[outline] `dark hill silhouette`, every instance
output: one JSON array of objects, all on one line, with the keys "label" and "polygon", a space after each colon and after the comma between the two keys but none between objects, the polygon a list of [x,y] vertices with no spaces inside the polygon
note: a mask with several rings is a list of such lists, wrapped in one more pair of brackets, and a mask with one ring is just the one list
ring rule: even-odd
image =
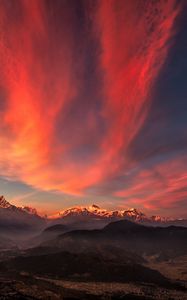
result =
[{"label": "dark hill silhouette", "polygon": [[73,249],[78,252],[85,251],[89,248],[96,252],[98,249],[109,245],[123,249],[127,251],[134,252],[139,255],[150,255],[157,254],[159,255],[164,253],[165,257],[171,258],[180,255],[187,254],[187,228],[174,226],[164,227],[150,227],[142,225],[126,220],[120,220],[122,221],[112,222],[100,230],[75,230],[60,235],[52,242],[48,242],[42,246],[50,246],[59,248],[63,250],[70,251]]},{"label": "dark hill silhouette", "polygon": [[65,232],[69,230],[70,230],[69,227],[63,224],[55,224],[55,225],[47,227],[43,232]]}]

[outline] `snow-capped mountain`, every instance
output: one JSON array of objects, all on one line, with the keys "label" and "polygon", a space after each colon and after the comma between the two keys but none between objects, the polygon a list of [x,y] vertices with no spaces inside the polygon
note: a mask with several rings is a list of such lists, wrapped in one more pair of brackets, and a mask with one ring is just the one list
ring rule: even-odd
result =
[{"label": "snow-capped mountain", "polygon": [[136,222],[151,225],[159,225],[163,226],[176,225],[187,226],[187,220],[183,219],[174,219],[157,216],[153,216],[149,217],[142,212],[134,208],[132,208],[121,210],[109,210],[101,208],[94,204],[90,206],[84,207],[79,206],[70,208],[63,210],[56,214],[46,218],[39,216],[36,209],[27,206],[19,207],[13,205],[6,200],[4,196],[0,196],[0,227],[9,225],[14,226],[20,226],[21,228],[36,227],[45,226],[48,222],[48,224],[67,223],[75,223],[80,222],[93,224],[97,227],[101,223],[108,223],[116,220],[125,219],[131,220]]},{"label": "snow-capped mountain", "polygon": [[21,207],[22,210],[32,215],[36,215],[39,216],[37,210],[34,208],[32,208],[28,206],[25,206]]},{"label": "snow-capped mountain", "polygon": [[45,220],[38,215],[36,209],[35,209],[28,207],[18,207],[14,205],[13,205],[6,200],[4,196],[0,196],[0,230],[4,230],[10,228],[20,228],[23,230],[33,227],[37,227],[43,224]]},{"label": "snow-capped mountain", "polygon": [[116,220],[125,219],[131,220],[140,223],[147,225],[158,226],[168,226],[172,225],[181,226],[187,226],[187,219],[174,219],[166,217],[156,216],[152,216],[150,217],[135,208],[131,208],[122,210],[111,210],[103,209],[98,206],[94,204],[87,207],[81,207],[79,206],[70,208],[63,210],[56,214],[48,217],[49,219],[54,221],[57,223],[63,221],[66,223],[81,222],[83,221],[85,224],[90,221],[91,222],[95,221],[99,220],[108,223]]},{"label": "snow-capped mountain", "polygon": [[174,220],[172,218],[168,218],[159,216],[158,215],[156,216],[151,216],[150,220],[151,218],[151,221],[156,222],[168,222]]},{"label": "snow-capped mountain", "polygon": [[58,213],[57,214],[50,217],[52,219],[57,219],[57,218],[61,219],[73,217],[88,217],[102,219],[118,219],[125,218],[130,219],[136,221],[145,221],[150,219],[143,213],[134,208],[127,209],[125,210],[116,210],[112,211],[100,208],[100,207],[94,204],[93,205],[86,207],[75,207],[69,208]]},{"label": "snow-capped mountain", "polygon": [[0,196],[0,208],[10,208],[13,206],[7,201],[6,200],[4,197],[5,196]]},{"label": "snow-capped mountain", "polygon": [[[71,217],[85,217],[97,219],[119,219],[124,218],[133,220],[139,222],[147,221],[152,222],[164,222],[171,221],[171,219],[165,218],[158,216],[147,217],[144,213],[134,208],[132,208],[121,210],[109,210],[101,208],[94,204],[87,207],[83,207],[79,206],[73,207],[63,210],[56,214],[48,217],[51,219],[63,219]],[[31,207],[27,206],[18,207],[9,203],[4,197],[5,196],[0,196],[0,214],[5,216],[7,212],[12,212],[26,216],[29,218],[34,217],[42,219],[38,214],[36,209]]]},{"label": "snow-capped mountain", "polygon": [[29,214],[30,214],[34,215],[39,216],[36,209],[34,208],[33,208],[26,206],[18,207],[9,203],[5,198],[4,196],[0,196],[0,209],[6,209],[14,211],[25,212]]}]

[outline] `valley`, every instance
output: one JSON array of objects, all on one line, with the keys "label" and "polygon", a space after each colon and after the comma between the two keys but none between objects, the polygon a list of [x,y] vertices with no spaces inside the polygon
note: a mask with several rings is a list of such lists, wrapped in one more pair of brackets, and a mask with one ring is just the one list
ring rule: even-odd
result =
[{"label": "valley", "polygon": [[[147,221],[142,213],[135,214],[136,210],[131,211],[131,216],[112,217],[100,212],[100,208],[94,205],[89,209],[89,213],[85,210],[70,210],[56,219],[44,219],[37,215],[37,211],[30,208],[29,212],[13,206],[3,199],[1,207],[1,215],[4,210],[4,226],[0,227],[2,237],[1,241],[0,262],[0,299],[52,299],[148,299],[161,299],[165,300],[174,299],[187,299],[187,227],[183,226],[170,225],[171,220],[165,221],[161,227],[160,219],[156,225]],[[29,226],[24,226],[27,219]]]}]

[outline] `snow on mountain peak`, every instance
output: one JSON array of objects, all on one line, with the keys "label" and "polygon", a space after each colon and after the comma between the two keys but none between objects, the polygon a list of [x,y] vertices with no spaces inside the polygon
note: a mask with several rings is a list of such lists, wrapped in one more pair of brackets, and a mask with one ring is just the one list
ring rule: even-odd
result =
[{"label": "snow on mountain peak", "polygon": [[100,207],[94,204],[93,203],[91,207],[96,209],[100,209]]},{"label": "snow on mountain peak", "polygon": [[[154,222],[158,223],[160,222],[165,223],[168,221],[172,221],[172,219],[162,217],[158,216],[147,217],[145,214],[135,208],[130,208],[122,210],[109,210],[100,208],[98,205],[93,204],[91,205],[86,207],[80,206],[71,207],[64,210],[54,215],[47,217],[50,219],[57,219],[67,217],[90,217],[98,219],[119,219],[124,218],[139,222]],[[9,203],[5,198],[4,196],[0,196],[0,209],[4,209],[10,212],[10,211],[19,212],[26,214],[35,216],[39,216],[36,209],[31,207],[27,206],[18,207]]]},{"label": "snow on mountain peak", "polygon": [[0,196],[0,209],[6,209],[4,210],[8,209],[10,211],[26,213],[31,215],[35,215],[38,216],[37,210],[34,208],[33,208],[26,206],[18,207],[14,205],[13,205],[6,200],[4,196]]},{"label": "snow on mountain peak", "polygon": [[22,207],[21,207],[23,211],[24,211],[30,214],[34,215],[38,215],[37,210],[34,208],[32,208],[28,206],[24,206]]},{"label": "snow on mountain peak", "polygon": [[6,200],[4,196],[2,196],[4,195],[0,196],[0,208],[10,208],[12,205],[7,201]]},{"label": "snow on mountain peak", "polygon": [[55,218],[59,218],[77,216],[89,216],[97,218],[129,218],[140,221],[140,220],[148,218],[143,214],[143,213],[134,208],[130,208],[125,210],[118,210],[112,211],[105,209],[103,209],[98,206],[94,204],[91,205],[87,207],[74,207],[66,209],[53,216],[49,217],[53,219]]}]

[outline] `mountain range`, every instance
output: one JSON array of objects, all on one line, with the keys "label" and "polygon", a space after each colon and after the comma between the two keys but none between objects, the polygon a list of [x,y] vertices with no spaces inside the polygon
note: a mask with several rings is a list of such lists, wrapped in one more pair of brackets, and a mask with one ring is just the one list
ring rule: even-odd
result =
[{"label": "mountain range", "polygon": [[[93,204],[93,205],[85,207],[79,206],[72,207],[61,211],[54,215],[47,218],[55,223],[59,223],[63,222],[65,224],[70,224],[74,223],[78,224],[83,225],[82,222],[87,221],[87,228],[92,228],[92,223],[94,222],[94,228],[101,228],[103,224],[106,224],[115,221],[125,219],[133,221],[139,223],[147,225],[156,226],[168,226],[172,225],[179,226],[187,226],[187,219],[176,219],[168,217],[162,217],[158,215],[148,216],[139,210],[135,208],[131,208],[120,210],[109,210],[101,208],[97,205]],[[90,222],[90,227],[88,226]]]},{"label": "mountain range", "polygon": [[16,207],[18,206],[13,205],[6,200],[4,196],[0,196],[0,229],[3,225],[8,226],[14,225],[24,227],[45,227],[46,223],[52,225],[60,223],[65,224],[74,224],[82,226],[83,222],[87,221],[86,222],[88,228],[92,228],[92,224],[94,223],[94,228],[101,227],[104,223],[104,225],[113,221],[124,219],[132,220],[133,221],[144,224],[151,225],[167,226],[172,225],[187,226],[187,219],[174,219],[166,217],[156,216],[152,216],[150,217],[135,208],[131,208],[122,210],[111,210],[103,209],[98,206],[94,204],[90,206],[84,207],[78,206],[69,208],[61,211],[54,215],[46,217],[39,215],[36,209],[28,206]]}]

